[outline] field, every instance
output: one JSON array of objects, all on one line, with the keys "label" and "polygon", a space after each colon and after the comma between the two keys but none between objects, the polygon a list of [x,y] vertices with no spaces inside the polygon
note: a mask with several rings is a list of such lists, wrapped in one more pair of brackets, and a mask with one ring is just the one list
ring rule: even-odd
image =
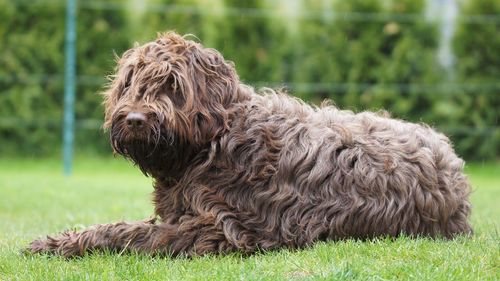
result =
[{"label": "field", "polygon": [[35,238],[70,228],[80,229],[87,225],[124,220],[140,220],[150,216],[152,209],[150,201],[151,181],[122,159],[78,158],[75,163],[75,171],[72,177],[62,177],[60,164],[57,160],[13,159],[0,159],[0,280],[284,280],[295,279],[330,280],[500,280],[500,164],[471,164],[466,167],[474,188],[472,196],[473,208],[472,224],[476,232],[472,238],[460,237],[452,241],[407,238],[385,239],[364,242],[353,240],[317,244],[309,249],[298,251],[284,250],[244,257],[237,254],[226,256],[209,256],[190,259],[153,258],[145,255],[127,254],[121,255],[95,254],[72,260],[47,256],[24,256],[18,252]]}]

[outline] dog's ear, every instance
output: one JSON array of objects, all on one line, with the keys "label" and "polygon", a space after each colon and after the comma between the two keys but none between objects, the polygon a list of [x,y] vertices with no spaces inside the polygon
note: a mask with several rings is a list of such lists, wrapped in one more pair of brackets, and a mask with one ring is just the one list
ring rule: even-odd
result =
[{"label": "dog's ear", "polygon": [[100,93],[103,97],[103,103],[105,111],[105,117],[103,127],[106,130],[110,128],[112,121],[113,114],[120,98],[123,95],[130,85],[133,74],[133,66],[130,62],[135,51],[135,48],[127,50],[120,58],[115,52],[115,57],[116,65],[113,74],[107,76],[108,82],[104,91]]},{"label": "dog's ear", "polygon": [[103,129],[106,130],[110,129],[112,123],[113,113],[118,103],[119,97],[124,88],[123,84],[118,77],[109,77],[110,81],[108,87],[100,94],[103,96],[104,114],[104,118]]},{"label": "dog's ear", "polygon": [[208,142],[222,133],[228,126],[228,109],[232,103],[237,102],[237,95],[239,79],[232,63],[226,61],[219,52],[213,49],[205,48],[198,44],[194,44],[185,55],[189,56],[187,73],[191,82],[193,99],[186,98],[186,108],[190,109],[188,114],[193,135],[195,142],[199,144]]},{"label": "dog's ear", "polygon": [[130,85],[133,73],[132,67],[123,67],[124,60],[128,58],[127,52],[121,59],[117,61],[117,65],[115,69],[115,74],[108,76],[109,84],[105,87],[108,88],[104,91],[102,93],[104,100],[103,104],[105,109],[105,118],[103,127],[106,131],[111,126],[113,114],[120,98],[124,93]]}]

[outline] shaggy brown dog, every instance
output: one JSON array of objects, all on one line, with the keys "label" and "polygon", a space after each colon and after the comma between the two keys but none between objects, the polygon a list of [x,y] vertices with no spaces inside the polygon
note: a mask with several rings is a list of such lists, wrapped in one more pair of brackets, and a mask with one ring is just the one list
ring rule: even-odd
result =
[{"label": "shaggy brown dog", "polygon": [[259,95],[250,87],[240,83],[232,63],[225,61],[221,54],[173,33],[166,33],[154,41],[127,51],[118,62],[117,72],[105,96],[106,118],[104,126],[110,130],[112,146],[116,152],[130,159],[146,174],[154,177],[154,199],[156,219],[142,222],[97,225],[80,232],[69,231],[57,236],[32,242],[28,251],[55,253],[67,256],[81,255],[91,250],[136,251],[156,254],[191,255],[237,251],[246,253],[283,247],[299,248],[320,240],[405,235],[416,236],[445,237],[471,233],[468,217],[470,213],[469,193],[471,188],[463,171],[464,163],[454,152],[447,137],[426,126],[409,123],[368,112],[356,114],[327,105],[317,108],[277,91],[265,89]]}]

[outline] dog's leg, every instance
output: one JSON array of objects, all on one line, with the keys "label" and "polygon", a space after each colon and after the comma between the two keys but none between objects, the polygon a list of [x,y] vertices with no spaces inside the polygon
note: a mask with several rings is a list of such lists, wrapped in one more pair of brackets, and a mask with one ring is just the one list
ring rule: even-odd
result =
[{"label": "dog's leg", "polygon": [[80,232],[68,231],[57,236],[33,241],[27,250],[32,253],[49,253],[62,255],[67,257],[80,256],[90,251],[99,250],[108,250],[116,252],[133,251],[154,254],[186,255],[190,256],[211,253],[226,253],[232,251],[238,251],[246,253],[251,253],[260,249],[264,250],[276,247],[279,242],[247,228],[242,223],[245,219],[238,216],[213,190],[206,187],[200,187],[196,189],[198,193],[192,196],[191,208],[192,212],[176,219],[174,224],[164,222],[156,224],[152,221],[129,223],[122,222],[118,223],[93,226]]},{"label": "dog's leg", "polygon": [[226,253],[236,249],[225,237],[222,229],[216,226],[213,219],[199,216],[189,217],[184,219],[179,225],[165,224],[155,224],[148,222],[127,223],[123,222],[112,224],[96,225],[80,232],[68,231],[57,236],[33,241],[26,251],[32,253],[43,253],[56,254],[68,257],[81,256],[88,252],[99,250],[107,250],[115,252],[133,251],[154,254],[177,255],[182,254],[188,256],[212,253]]},{"label": "dog's leg", "polygon": [[86,251],[100,250],[121,251],[130,250],[150,252],[154,247],[155,240],[160,232],[175,232],[175,227],[170,225],[156,225],[150,221],[130,223],[121,222],[113,224],[96,225],[84,230],[80,232],[72,231],[67,231],[57,236],[51,237],[49,236],[45,239],[41,239],[33,241],[26,251],[33,253],[49,253],[62,255],[66,257],[79,256],[83,255]]}]

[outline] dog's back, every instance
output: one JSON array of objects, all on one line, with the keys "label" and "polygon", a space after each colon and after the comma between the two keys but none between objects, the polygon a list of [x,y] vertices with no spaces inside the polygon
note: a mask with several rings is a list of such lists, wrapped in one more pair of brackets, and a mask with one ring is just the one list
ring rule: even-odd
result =
[{"label": "dog's back", "polygon": [[[470,212],[468,197],[470,189],[467,179],[462,172],[463,162],[454,152],[447,138],[426,125],[420,125],[389,118],[385,114],[366,112],[356,114],[329,106],[315,108],[287,95],[267,90],[263,95],[257,95],[245,105],[246,110],[241,118],[236,118],[229,133],[222,138],[222,152],[234,166],[230,167],[239,175],[237,183],[225,182],[219,186],[231,186],[222,192],[246,216],[242,222],[252,229],[264,229],[268,232],[280,233],[279,240],[296,245],[304,245],[318,239],[353,237],[363,238],[385,235],[395,236],[399,234],[453,237],[457,234],[472,232],[467,220]],[[245,193],[247,196],[230,196],[235,193]]]}]

